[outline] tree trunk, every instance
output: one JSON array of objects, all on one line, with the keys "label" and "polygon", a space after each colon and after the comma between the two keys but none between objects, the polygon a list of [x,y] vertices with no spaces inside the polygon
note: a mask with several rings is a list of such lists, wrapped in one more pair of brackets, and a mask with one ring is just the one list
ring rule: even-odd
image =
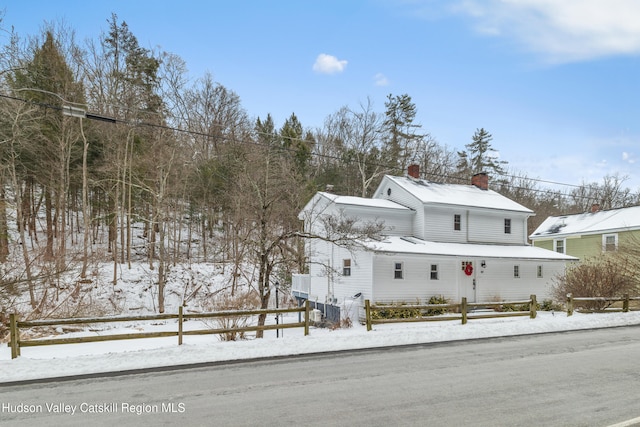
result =
[{"label": "tree trunk", "polygon": [[53,257],[54,253],[53,248],[54,237],[53,214],[53,205],[51,200],[52,196],[50,187],[44,187],[45,205],[46,233],[46,243],[44,255],[44,259],[49,262]]},{"label": "tree trunk", "polygon": [[4,185],[4,180],[0,176],[0,263],[6,262],[9,254],[8,229],[8,225],[6,211],[6,195]]},{"label": "tree trunk", "polygon": [[86,278],[86,274],[88,261],[88,253],[89,241],[91,229],[90,230],[91,225],[89,209],[88,190],[87,161],[88,151],[89,145],[85,136],[83,128],[83,119],[80,119],[80,128],[83,141],[82,177],[82,208],[84,232],[83,245],[83,257],[82,268],[80,276],[82,279]]}]

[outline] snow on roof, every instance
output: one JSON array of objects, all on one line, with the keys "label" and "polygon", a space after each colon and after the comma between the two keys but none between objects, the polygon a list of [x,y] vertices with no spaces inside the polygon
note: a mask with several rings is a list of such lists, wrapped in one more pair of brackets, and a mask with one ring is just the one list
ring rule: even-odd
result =
[{"label": "snow on roof", "polygon": [[464,244],[458,243],[447,243],[427,241],[412,237],[406,237],[390,236],[379,242],[371,242],[367,244],[368,248],[376,252],[381,252],[415,254],[472,257],[541,260],[564,261],[577,261],[578,258],[533,246],[517,245]]},{"label": "snow on roof", "polygon": [[640,206],[633,206],[633,207],[584,213],[571,215],[557,216],[550,216],[531,234],[530,238],[533,239],[550,236],[554,237],[581,234],[596,234],[606,232],[611,232],[640,229]]},{"label": "snow on roof", "polygon": [[425,180],[394,176],[387,175],[385,178],[394,182],[413,195],[418,199],[424,203],[455,205],[494,209],[506,210],[533,214],[533,211],[492,190],[483,190],[471,185],[449,184],[429,182]]},{"label": "snow on roof", "polygon": [[410,211],[411,209],[389,200],[383,199],[375,199],[351,196],[342,196],[331,193],[319,192],[319,194],[329,199],[334,203],[338,205],[349,205],[363,207],[371,207],[389,209],[394,209]]}]

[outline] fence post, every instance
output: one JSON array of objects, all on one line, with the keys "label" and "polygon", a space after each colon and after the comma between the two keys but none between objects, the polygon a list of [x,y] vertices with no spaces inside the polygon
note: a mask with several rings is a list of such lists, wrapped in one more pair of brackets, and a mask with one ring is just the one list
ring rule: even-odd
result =
[{"label": "fence post", "polygon": [[372,329],[371,321],[371,317],[370,300],[366,299],[365,302],[365,307],[366,321],[367,331],[371,331]]},{"label": "fence post", "polygon": [[180,305],[178,311],[178,345],[182,345],[183,343],[183,307],[184,306]]},{"label": "fence post", "polygon": [[537,316],[537,300],[536,295],[533,295],[533,294],[529,297],[531,298],[530,309],[530,317],[531,319],[535,319]]},{"label": "fence post", "polygon": [[309,299],[305,300],[305,317],[304,334],[305,336],[309,335],[310,314],[310,304]]},{"label": "fence post", "polygon": [[572,293],[568,293],[567,296],[567,316],[572,316],[574,308],[573,305],[573,298]]},{"label": "fence post", "polygon": [[628,312],[629,310],[629,294],[624,294],[623,308],[623,312]]},{"label": "fence post", "polygon": [[461,303],[460,306],[462,317],[462,323],[464,326],[467,322],[467,299],[466,297],[462,297]]},{"label": "fence post", "polygon": [[19,342],[19,333],[17,325],[17,317],[15,313],[10,313],[10,337],[11,355],[12,359],[16,358],[20,355]]}]

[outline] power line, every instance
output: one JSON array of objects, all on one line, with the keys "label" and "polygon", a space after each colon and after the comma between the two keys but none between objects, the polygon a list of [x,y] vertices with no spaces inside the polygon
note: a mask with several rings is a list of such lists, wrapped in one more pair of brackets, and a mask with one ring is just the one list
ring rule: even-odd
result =
[{"label": "power line", "polygon": [[[251,145],[264,148],[264,144],[254,141],[244,140],[226,135],[213,135],[209,133],[183,129],[166,125],[113,118],[91,113],[86,113],[86,118],[113,123],[118,123],[131,126],[156,128],[189,135],[208,138],[219,138],[225,141],[246,145]],[[575,188],[593,187],[590,185],[579,185],[541,179],[499,173],[498,177],[502,177]],[[1,97],[45,108],[63,111],[64,107],[3,94],[0,94]],[[558,193],[558,190],[546,189],[536,189],[516,186],[511,184],[502,183],[508,187],[518,190],[524,190],[539,193]],[[421,172],[425,175],[429,175],[441,180],[460,181],[465,180],[459,176]],[[364,166],[379,167],[389,171],[399,171],[397,165],[393,165],[364,161]],[[324,154],[310,151],[309,155],[314,157],[340,161],[346,161],[342,156]],[[271,133],[255,131],[256,135],[271,138],[277,138],[282,136]],[[306,144],[310,142],[300,138],[284,137],[286,139]],[[280,150],[296,153],[295,148],[279,147]],[[45,91],[40,91],[53,95],[66,102],[60,95]],[[573,197],[585,199],[592,199],[592,197],[575,195]],[[224,124],[214,123],[211,125],[223,128]],[[78,103],[72,103],[76,105],[87,105]]]}]

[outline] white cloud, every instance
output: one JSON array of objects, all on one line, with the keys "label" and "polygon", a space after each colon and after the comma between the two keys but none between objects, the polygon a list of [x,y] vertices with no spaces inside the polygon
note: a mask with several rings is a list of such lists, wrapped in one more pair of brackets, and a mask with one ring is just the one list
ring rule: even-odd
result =
[{"label": "white cloud", "polygon": [[630,164],[634,164],[636,163],[636,159],[635,156],[631,153],[625,151],[625,152],[622,153],[622,160],[626,163]]},{"label": "white cloud", "polygon": [[640,1],[632,0],[460,0],[452,10],[469,15],[475,22],[476,30],[484,34],[511,38],[531,50],[541,53],[550,62],[569,62],[593,59],[605,56],[640,54]]},{"label": "white cloud", "polygon": [[387,77],[383,74],[382,73],[378,73],[373,77],[375,86],[387,86],[389,85],[389,81]]},{"label": "white cloud", "polygon": [[313,66],[313,70],[318,73],[325,74],[333,74],[343,72],[347,65],[347,60],[339,60],[337,57],[322,53],[324,54],[319,54]]}]

